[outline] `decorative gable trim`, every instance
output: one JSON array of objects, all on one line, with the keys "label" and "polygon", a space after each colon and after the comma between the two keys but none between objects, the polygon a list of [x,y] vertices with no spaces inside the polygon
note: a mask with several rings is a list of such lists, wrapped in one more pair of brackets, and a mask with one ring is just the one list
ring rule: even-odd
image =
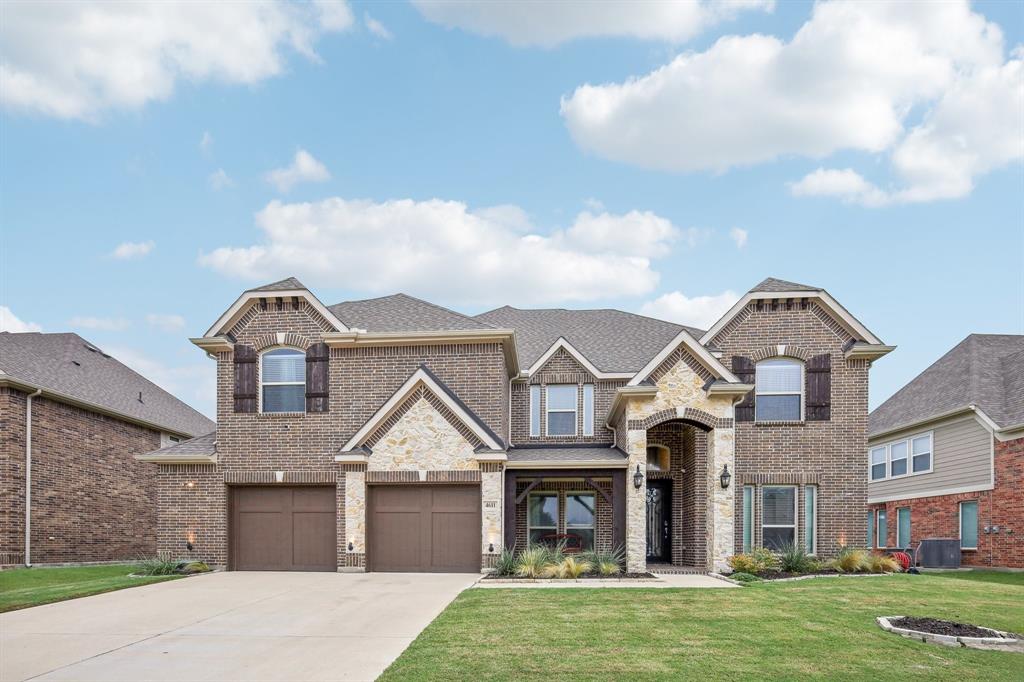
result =
[{"label": "decorative gable trim", "polygon": [[628,379],[634,375],[629,372],[605,372],[599,369],[591,362],[564,337],[559,337],[537,361],[525,372],[525,376],[531,376],[540,371],[544,366],[559,350],[563,350],[571,356],[596,379]]},{"label": "decorative gable trim", "polygon": [[204,335],[204,338],[216,336],[226,332],[230,333],[239,328],[239,323],[243,326],[264,309],[273,305],[281,309],[289,299],[298,303],[298,309],[308,311],[315,320],[318,316],[324,322],[320,326],[326,331],[346,332],[350,329],[310,292],[303,289],[280,291],[245,291],[212,326]]},{"label": "decorative gable trim", "polygon": [[705,380],[716,378],[722,379],[730,383],[740,383],[738,378],[730,371],[704,347],[699,344],[689,333],[683,330],[671,341],[643,368],[632,377],[626,386],[637,386],[649,378],[659,367],[684,345],[686,352],[680,358],[685,360],[685,355],[691,356],[696,363],[704,368],[704,376]]},{"label": "decorative gable trim", "polygon": [[356,433],[341,449],[342,454],[368,444],[372,438],[375,444],[421,397],[426,399],[472,444],[485,446],[494,451],[505,451],[505,446],[497,436],[441,383],[425,366],[421,366],[406,381]]}]

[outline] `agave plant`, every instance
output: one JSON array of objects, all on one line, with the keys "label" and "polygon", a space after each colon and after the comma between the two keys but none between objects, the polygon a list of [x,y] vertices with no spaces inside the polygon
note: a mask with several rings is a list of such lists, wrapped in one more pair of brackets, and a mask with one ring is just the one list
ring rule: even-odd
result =
[{"label": "agave plant", "polygon": [[526,578],[536,578],[542,575],[546,566],[550,563],[548,559],[549,550],[542,546],[536,545],[527,548],[516,557],[514,565],[514,571],[516,575]]},{"label": "agave plant", "polygon": [[515,547],[511,548],[503,548],[501,552],[496,557],[494,563],[494,567],[496,575],[503,576],[513,575],[516,570],[516,560]]}]

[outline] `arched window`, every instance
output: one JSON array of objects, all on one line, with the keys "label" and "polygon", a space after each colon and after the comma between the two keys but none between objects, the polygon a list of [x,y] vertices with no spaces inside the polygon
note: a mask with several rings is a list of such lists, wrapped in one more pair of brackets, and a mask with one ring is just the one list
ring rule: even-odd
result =
[{"label": "arched window", "polygon": [[646,467],[648,471],[668,471],[670,467],[670,451],[668,447],[661,445],[650,445],[646,447],[647,459],[647,463]]},{"label": "arched window", "polygon": [[781,358],[760,361],[756,366],[755,392],[755,421],[801,421],[803,402],[803,364],[797,360]]},{"label": "arched window", "polygon": [[261,359],[260,377],[261,385],[261,411],[265,413],[280,412],[305,412],[305,354],[301,351],[289,348],[279,348],[263,353]]}]

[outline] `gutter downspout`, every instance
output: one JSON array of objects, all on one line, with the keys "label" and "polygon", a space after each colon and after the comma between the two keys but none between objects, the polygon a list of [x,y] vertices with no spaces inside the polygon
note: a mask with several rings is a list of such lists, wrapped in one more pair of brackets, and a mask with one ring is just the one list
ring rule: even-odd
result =
[{"label": "gutter downspout", "polygon": [[32,454],[31,448],[32,442],[32,411],[33,399],[43,393],[40,387],[35,392],[28,395],[26,399],[26,439],[25,462],[25,509],[24,532],[24,563],[26,567],[31,567],[31,488]]}]

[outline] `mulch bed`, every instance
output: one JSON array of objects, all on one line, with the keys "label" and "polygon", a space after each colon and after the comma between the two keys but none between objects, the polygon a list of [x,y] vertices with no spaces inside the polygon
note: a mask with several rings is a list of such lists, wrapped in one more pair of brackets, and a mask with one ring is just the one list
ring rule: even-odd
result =
[{"label": "mulch bed", "polygon": [[[615,575],[605,576],[597,574],[585,574],[579,577],[578,580],[612,580],[635,579],[655,579],[658,577],[653,574],[648,572],[639,572],[635,573],[622,573]],[[572,580],[570,579],[546,578],[541,577],[535,578],[529,578],[512,575],[499,575],[491,573],[485,576],[483,580],[514,580],[533,581],[556,580]]]},{"label": "mulch bed", "polygon": [[955,622],[930,618],[914,617],[904,617],[891,620],[890,624],[895,627],[933,634],[957,637],[1000,637],[997,633],[977,626]]}]

